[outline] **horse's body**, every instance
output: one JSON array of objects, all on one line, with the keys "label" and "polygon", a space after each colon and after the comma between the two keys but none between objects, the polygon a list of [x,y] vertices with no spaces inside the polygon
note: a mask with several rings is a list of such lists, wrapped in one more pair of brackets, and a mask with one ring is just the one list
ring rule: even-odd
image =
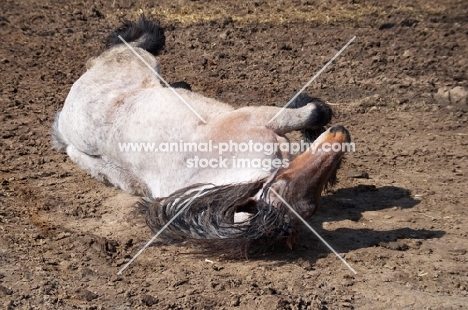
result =
[{"label": "horse's body", "polygon": [[[228,105],[182,88],[176,90],[206,122],[197,117],[171,90],[163,85],[152,71],[126,46],[114,39],[114,46],[99,56],[88,62],[88,70],[74,84],[66,100],[62,111],[57,114],[53,129],[55,148],[65,150],[71,159],[100,181],[109,183],[130,193],[152,197],[158,201],[152,211],[165,212],[176,203],[184,188],[191,192],[194,184],[213,184],[211,194],[232,195],[235,191],[217,189],[236,188],[240,184],[253,184],[246,197],[225,207],[233,210],[229,222],[233,223],[233,213],[249,214],[243,218],[245,224],[256,214],[256,204],[261,201],[280,209],[281,202],[266,191],[271,187],[288,199],[290,204],[301,209],[304,216],[309,216],[315,209],[318,197],[324,185],[336,169],[343,152],[333,152],[319,155],[305,152],[292,161],[290,153],[277,148],[272,152],[241,152],[232,147],[233,144],[252,142],[273,145],[287,142],[285,134],[294,130],[319,130],[331,120],[331,110],[322,103],[297,104],[295,109],[286,109],[270,123],[280,108],[263,106],[235,109]],[[117,32],[125,38],[150,66],[159,72],[159,64],[154,56],[164,44],[164,36],[157,24],[143,18],[136,24],[128,24]],[[141,151],[123,150],[122,145],[126,143],[149,143],[157,146],[187,142],[216,146],[230,143],[230,148],[221,154],[217,148],[210,152],[200,151]],[[316,143],[349,141],[349,135],[343,127],[335,127],[323,133]],[[232,166],[232,160],[241,158],[269,163],[278,158],[282,166],[240,168]],[[228,167],[203,168],[188,164],[192,158],[203,158],[219,164],[220,155],[228,161]],[[212,239],[212,234],[195,234],[188,232],[187,238]],[[228,234],[214,238],[235,239],[240,236]],[[169,205],[162,203],[166,196],[176,198]],[[159,213],[160,223],[151,227],[155,229],[163,224]],[[217,208],[209,202],[207,208]],[[229,200],[229,196],[215,199]],[[160,210],[163,204],[167,210]]]}]

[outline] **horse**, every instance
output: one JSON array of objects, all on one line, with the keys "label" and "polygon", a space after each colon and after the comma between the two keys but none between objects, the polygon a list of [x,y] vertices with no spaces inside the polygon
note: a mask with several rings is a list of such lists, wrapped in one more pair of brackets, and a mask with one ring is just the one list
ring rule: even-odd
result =
[{"label": "horse", "polygon": [[[260,252],[278,240],[285,240],[290,247],[294,245],[299,224],[297,217],[291,213],[290,206],[303,218],[309,219],[317,209],[321,194],[325,187],[336,180],[336,174],[346,150],[324,146],[351,142],[349,132],[342,126],[325,127],[332,119],[332,109],[318,98],[301,94],[285,109],[264,105],[235,108],[227,104],[192,91],[189,83],[179,82],[169,85],[160,78],[160,66],[157,57],[165,45],[164,30],[156,20],[141,16],[136,22],[126,22],[109,36],[109,45],[107,50],[87,62],[85,73],[73,84],[62,108],[56,115],[52,128],[52,139],[54,148],[67,154],[70,159],[99,181],[143,198],[139,204],[145,215],[148,226],[155,232],[170,223],[160,236],[163,241],[197,245],[206,250],[234,257]],[[295,155],[288,147],[292,144],[285,135],[293,131],[301,131],[308,147]]]}]

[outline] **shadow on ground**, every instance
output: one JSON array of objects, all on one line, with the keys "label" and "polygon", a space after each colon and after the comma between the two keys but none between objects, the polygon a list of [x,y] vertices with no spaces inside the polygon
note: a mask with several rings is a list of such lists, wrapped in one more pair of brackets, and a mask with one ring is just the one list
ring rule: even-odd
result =
[{"label": "shadow on ground", "polygon": [[[396,222],[404,227],[387,230],[375,230],[364,226],[376,226],[376,224],[369,224],[362,214],[371,211],[382,211],[389,208],[405,209],[409,209],[419,204],[419,200],[413,199],[409,190],[404,188],[391,186],[377,187],[370,185],[359,185],[351,188],[339,189],[330,193],[322,198],[321,207],[309,221],[310,225],[339,253],[346,253],[354,250],[376,246],[382,246],[395,250],[404,251],[410,248],[407,244],[398,240],[407,239],[422,240],[426,239],[439,238],[446,234],[444,230],[416,229],[409,228],[405,222]],[[330,250],[306,227],[301,227],[299,241],[294,251],[282,245],[278,245],[273,251],[261,258],[269,260],[291,261],[300,258],[314,261],[321,256],[330,254]],[[335,230],[327,230],[323,228],[323,222],[335,222],[349,220],[357,224],[362,223],[363,228],[339,228]]]}]

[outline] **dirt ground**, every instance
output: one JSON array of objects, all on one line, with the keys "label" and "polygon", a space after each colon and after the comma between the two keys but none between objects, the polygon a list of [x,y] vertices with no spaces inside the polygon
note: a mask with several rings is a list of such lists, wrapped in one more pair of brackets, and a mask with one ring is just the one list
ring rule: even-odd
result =
[{"label": "dirt ground", "polygon": [[[148,309],[387,309],[462,309],[468,306],[468,208],[468,129],[468,7],[463,0],[398,1],[389,2],[372,0],[230,1],[53,1],[3,0],[0,4],[0,107],[1,111],[0,162],[0,307],[6,309]],[[125,19],[133,19],[141,12],[159,18],[166,29],[166,48],[160,57],[162,74],[170,82],[184,80],[192,85],[193,90],[237,106],[252,105],[283,105],[354,35],[357,39],[307,90],[332,104],[336,115],[332,123],[347,126],[358,149],[348,156],[339,174],[340,183],[324,195],[320,210],[309,222],[357,271],[356,276],[304,227],[297,249],[279,248],[261,258],[239,261],[189,255],[191,249],[178,246],[151,246],[119,277],[117,272],[152,236],[134,207],[138,198],[96,182],[67,158],[51,149],[50,128],[54,115],[61,107],[73,82],[84,72],[86,59],[103,51],[105,37]]]}]

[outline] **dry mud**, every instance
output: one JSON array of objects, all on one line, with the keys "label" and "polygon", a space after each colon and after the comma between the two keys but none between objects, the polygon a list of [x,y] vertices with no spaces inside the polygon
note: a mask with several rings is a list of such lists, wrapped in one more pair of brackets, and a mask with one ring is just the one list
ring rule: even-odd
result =
[{"label": "dry mud", "polygon": [[[255,1],[157,1],[57,1],[4,0],[0,4],[0,127],[0,299],[2,308],[19,309],[254,309],[462,309],[468,305],[467,225],[468,135],[467,125],[468,7],[464,1],[391,1]],[[340,183],[324,195],[320,210],[309,222],[358,272],[356,276],[308,231],[303,228],[297,249],[279,248],[261,258],[228,262],[217,257],[194,257],[188,248],[177,246],[156,246],[148,248],[120,277],[117,272],[152,236],[133,206],[138,198],[96,182],[64,156],[51,150],[50,129],[54,114],[60,109],[73,82],[84,72],[86,59],[103,51],[106,35],[125,19],[133,19],[141,12],[159,18],[166,29],[167,43],[161,58],[163,76],[171,82],[183,80],[191,84],[193,90],[237,106],[252,105],[283,105],[354,35],[357,39],[307,90],[333,105],[336,115],[332,123],[348,127],[358,150],[348,156],[339,174]],[[362,172],[368,173],[369,178],[354,178]]]}]

